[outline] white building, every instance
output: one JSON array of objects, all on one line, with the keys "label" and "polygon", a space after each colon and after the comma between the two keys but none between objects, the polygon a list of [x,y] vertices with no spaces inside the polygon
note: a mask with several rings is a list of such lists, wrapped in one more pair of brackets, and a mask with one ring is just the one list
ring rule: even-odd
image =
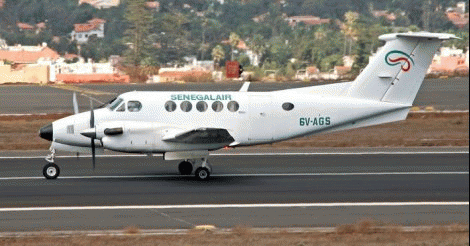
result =
[{"label": "white building", "polygon": [[89,38],[93,36],[95,36],[99,38],[104,38],[105,25],[106,21],[102,19],[95,18],[83,24],[74,24],[74,29],[71,34],[71,37],[72,41],[77,41],[77,43],[82,44],[88,42]]},{"label": "white building", "polygon": [[76,63],[70,64],[66,63],[64,58],[62,58],[54,62],[52,61],[43,59],[38,61],[38,65],[48,65],[50,68],[49,77],[50,75],[49,81],[55,82],[57,80],[56,77],[59,74],[73,74],[77,75],[92,74],[114,74],[118,72],[116,68],[109,62],[105,63],[94,63],[90,58],[87,62],[82,58]]},{"label": "white building", "polygon": [[101,9],[105,9],[113,7],[116,7],[120,5],[120,0],[79,0],[79,5],[84,4],[89,4],[96,8]]}]

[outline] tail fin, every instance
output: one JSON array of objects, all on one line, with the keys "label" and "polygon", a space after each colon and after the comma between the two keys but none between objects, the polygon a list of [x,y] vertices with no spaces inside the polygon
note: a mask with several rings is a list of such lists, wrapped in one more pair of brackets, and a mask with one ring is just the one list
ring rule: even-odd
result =
[{"label": "tail fin", "polygon": [[346,93],[347,96],[371,100],[412,105],[419,90],[434,56],[443,41],[457,37],[451,34],[440,34],[421,32],[423,33],[390,34],[381,36],[380,39],[386,41],[386,44],[371,62],[353,83]]}]

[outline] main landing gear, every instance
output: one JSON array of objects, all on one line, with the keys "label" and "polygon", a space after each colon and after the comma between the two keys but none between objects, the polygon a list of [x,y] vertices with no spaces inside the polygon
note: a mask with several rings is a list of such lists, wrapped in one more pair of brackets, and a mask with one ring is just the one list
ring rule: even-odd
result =
[{"label": "main landing gear", "polygon": [[43,170],[43,174],[46,179],[50,179],[51,180],[56,179],[59,177],[60,173],[60,168],[55,163],[54,165],[55,153],[56,153],[54,149],[51,149],[51,153],[50,155],[46,157],[46,162],[47,160],[48,164],[44,166]]},{"label": "main landing gear", "polygon": [[204,181],[209,179],[212,171],[212,168],[207,159],[208,158],[202,158],[204,159],[192,160],[186,160],[180,163],[178,167],[178,169],[181,175],[191,175],[193,171],[193,167],[196,166],[196,170],[194,174],[197,180]]}]

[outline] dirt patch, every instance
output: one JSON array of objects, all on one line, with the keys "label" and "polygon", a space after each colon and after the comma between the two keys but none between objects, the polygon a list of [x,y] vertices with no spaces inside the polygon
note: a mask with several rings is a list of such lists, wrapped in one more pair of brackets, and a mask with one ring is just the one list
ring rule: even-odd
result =
[{"label": "dirt patch", "polygon": [[289,245],[298,246],[317,245],[321,246],[366,245],[366,246],[405,245],[439,246],[446,245],[468,245],[469,241],[468,226],[458,226],[459,230],[451,230],[447,227],[437,227],[422,231],[416,232],[406,232],[399,227],[395,227],[384,230],[372,229],[368,229],[363,232],[361,228],[344,231],[345,230],[327,233],[321,232],[312,232],[294,233],[285,231],[275,232],[257,232],[253,231],[249,228],[244,228],[241,233],[239,228],[225,233],[203,232],[191,231],[190,233],[179,235],[163,235],[157,236],[153,235],[127,234],[119,236],[84,236],[82,235],[54,237],[46,235],[26,238],[0,238],[0,245],[8,245],[13,246],[22,245],[26,246],[33,245],[74,245],[78,246],[85,245],[157,245],[178,246],[182,245],[203,246],[211,246],[222,245],[226,246],[237,245],[242,245],[259,246],[263,245],[282,246]]},{"label": "dirt patch", "polygon": [[[290,147],[294,148],[299,147],[400,147],[423,146],[469,146],[469,113],[411,113],[406,121],[372,127],[327,134],[316,135],[263,146],[261,147]],[[38,137],[38,132],[41,127],[68,115],[62,114],[53,114],[51,115],[17,116],[0,116],[0,150],[45,150],[49,148],[50,143]]]}]

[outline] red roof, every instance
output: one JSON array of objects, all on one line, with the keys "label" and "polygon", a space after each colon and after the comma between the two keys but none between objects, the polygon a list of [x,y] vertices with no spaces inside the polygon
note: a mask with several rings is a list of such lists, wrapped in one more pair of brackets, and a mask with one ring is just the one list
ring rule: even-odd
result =
[{"label": "red roof", "polygon": [[106,23],[106,20],[97,18],[94,18],[90,20],[86,23],[93,24],[97,25]]},{"label": "red roof", "polygon": [[447,18],[456,26],[460,28],[464,28],[465,26],[469,24],[469,17],[468,13],[466,14],[462,14],[455,12],[447,12]]},{"label": "red roof", "polygon": [[38,23],[37,22],[36,27],[40,29],[45,29],[47,27],[45,22],[40,22],[42,23]]},{"label": "red roof", "polygon": [[90,24],[74,24],[74,28],[75,32],[88,32],[94,30],[98,28],[96,25]]},{"label": "red roof", "polygon": [[65,59],[68,60],[72,60],[76,58],[78,58],[80,57],[76,54],[72,54],[66,53],[64,56]]},{"label": "red roof", "polygon": [[57,52],[48,47],[44,47],[39,51],[25,51],[23,50],[19,51],[1,50],[0,48],[0,60],[5,60],[16,63],[35,63],[41,58],[49,58],[53,60],[57,60],[60,56]]},{"label": "red roof", "polygon": [[64,83],[129,83],[130,81],[130,77],[129,75],[125,75],[114,73],[116,74],[58,74],[56,75],[56,79],[57,81],[61,81]]},{"label": "red roof", "polygon": [[146,2],[146,7],[149,8],[156,9],[160,8],[160,3],[158,1],[155,1],[151,2]]},{"label": "red roof", "polygon": [[94,18],[83,24],[74,24],[74,28],[75,32],[87,32],[98,29],[100,24],[102,24],[106,23],[106,20],[101,19],[97,18]]},{"label": "red roof", "polygon": [[318,17],[314,16],[293,16],[288,18],[289,24],[291,27],[295,26],[299,23],[303,23],[306,25],[318,25],[331,23],[329,22],[332,20],[328,19],[322,19]]},{"label": "red roof", "polygon": [[0,9],[3,8],[5,1],[6,0],[0,0]]},{"label": "red roof", "polygon": [[187,76],[191,76],[198,77],[211,74],[211,72],[207,71],[200,70],[196,71],[194,70],[190,70],[192,71],[166,71],[159,73],[159,76],[162,77],[170,78],[175,79],[180,79]]},{"label": "red roof", "polygon": [[306,70],[307,72],[312,74],[320,72],[319,71],[319,69],[315,66],[310,66],[306,68]]},{"label": "red roof", "polygon": [[34,28],[34,27],[26,23],[22,23],[21,22],[17,23],[18,28],[22,29],[23,30],[33,30]]}]

